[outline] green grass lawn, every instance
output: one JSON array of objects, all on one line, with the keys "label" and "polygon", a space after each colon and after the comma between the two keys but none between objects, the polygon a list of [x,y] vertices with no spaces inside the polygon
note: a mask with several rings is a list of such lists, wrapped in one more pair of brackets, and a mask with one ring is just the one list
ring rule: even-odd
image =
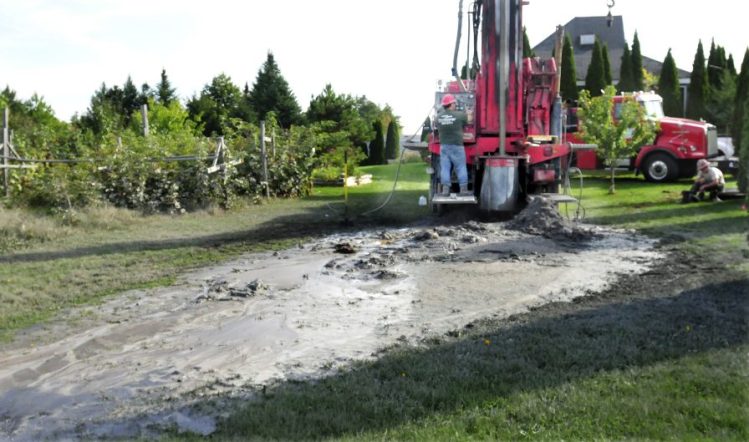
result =
[{"label": "green grass lawn", "polygon": [[[680,205],[681,191],[691,186],[688,181],[658,186],[626,174],[618,179],[616,195],[608,195],[608,179],[595,173],[585,180],[582,200],[587,222],[634,229],[663,240],[664,248],[680,256],[705,256],[705,265],[719,272],[693,276],[695,283],[674,296],[651,293],[633,293],[633,298],[593,298],[553,309],[536,311],[509,321],[488,321],[420,349],[394,348],[376,362],[356,364],[354,368],[318,382],[282,384],[263,392],[260,399],[246,404],[224,424],[216,439],[450,440],[749,440],[749,372],[746,355],[749,350],[747,319],[749,300],[749,277],[747,235],[748,218],[739,201]],[[425,186],[415,181],[418,190],[402,202],[404,210]],[[353,202],[368,192],[364,188],[351,191]],[[668,275],[651,277],[668,289]]]},{"label": "green grass lawn", "polygon": [[[675,295],[657,292],[633,293],[632,299],[605,294],[499,321],[487,320],[419,348],[395,347],[374,362],[363,362],[317,382],[292,382],[269,387],[254,401],[236,404],[236,410],[221,426],[215,440],[279,439],[286,440],[749,440],[748,296],[749,276],[748,216],[738,202],[679,204],[680,194],[690,183],[655,185],[625,174],[618,179],[616,195],[607,195],[608,179],[594,174],[584,181],[582,200],[587,222],[634,229],[662,240],[664,250],[682,256],[702,256],[712,269],[684,288]],[[396,165],[361,168],[376,177],[373,184],[348,189],[347,202],[341,187],[316,188],[310,198],[177,216],[142,216],[106,208],[82,212],[69,219],[8,210],[0,212],[0,332],[8,339],[18,329],[55,318],[57,311],[81,304],[91,304],[126,289],[170,284],[181,272],[253,251],[283,248],[312,237],[343,230],[379,226],[397,226],[434,216],[417,202],[427,189],[423,163],[404,164],[390,204],[375,213],[363,215],[385,201],[392,187]],[[342,225],[345,214],[354,225]],[[577,181],[572,194],[578,195]]]},{"label": "green grass lawn", "polygon": [[[425,206],[418,206],[420,196],[427,196],[428,190],[428,176],[426,172],[426,163],[403,163],[399,171],[397,165],[375,166],[360,167],[363,174],[372,174],[373,182],[367,185],[351,187],[344,189],[340,187],[322,187],[315,189],[311,198],[315,200],[322,199],[327,200],[332,213],[339,217],[347,214],[351,220],[366,224],[370,222],[383,223],[408,223],[430,215],[431,209]],[[394,193],[393,186],[397,173],[398,179]],[[387,201],[386,205],[377,211],[371,212],[379,207]]]},{"label": "green grass lawn", "polygon": [[[736,267],[749,274],[749,256],[747,252],[747,233],[749,229],[749,218],[746,211],[741,209],[744,200],[734,199],[717,203],[709,202],[681,204],[681,192],[689,189],[691,182],[687,180],[675,183],[657,184],[646,183],[641,177],[635,177],[631,174],[624,174],[617,179],[615,195],[608,195],[608,182],[597,173],[584,181],[582,204],[586,211],[586,222],[636,229],[640,232],[651,236],[679,242],[686,249],[694,253],[720,255],[728,266]],[[573,181],[573,195],[579,195],[579,184]],[[736,187],[736,180],[728,180],[727,187]]]}]

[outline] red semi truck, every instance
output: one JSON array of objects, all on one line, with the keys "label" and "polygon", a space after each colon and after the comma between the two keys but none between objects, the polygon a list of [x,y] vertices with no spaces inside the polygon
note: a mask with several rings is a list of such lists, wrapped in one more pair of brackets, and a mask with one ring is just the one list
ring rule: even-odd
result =
[{"label": "red semi truck", "polygon": [[[696,162],[701,159],[712,159],[722,155],[730,156],[733,152],[722,152],[719,148],[717,130],[715,125],[702,121],[696,121],[683,118],[666,117],[663,112],[662,97],[652,92],[638,92],[614,96],[614,115],[615,121],[620,113],[622,104],[626,98],[633,97],[645,108],[648,117],[658,122],[659,128],[655,138],[651,144],[640,147],[635,158],[631,159],[630,164],[637,172],[641,172],[649,182],[662,182],[691,177],[696,174]],[[585,170],[602,168],[594,150],[577,151],[577,167]],[[568,114],[566,129],[568,141],[575,143],[582,142],[577,134],[578,122],[573,108]]]}]

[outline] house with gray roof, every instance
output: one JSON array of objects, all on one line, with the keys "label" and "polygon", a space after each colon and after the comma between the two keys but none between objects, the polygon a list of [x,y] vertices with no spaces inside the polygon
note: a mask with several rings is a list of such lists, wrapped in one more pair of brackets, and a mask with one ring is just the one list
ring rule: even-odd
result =
[{"label": "house with gray roof", "polygon": [[[598,17],[575,17],[564,26],[565,33],[569,34],[572,42],[578,86],[583,87],[585,83],[585,79],[591,59],[596,36],[601,43],[607,45],[612,76],[614,85],[618,84],[620,73],[621,59],[624,49],[628,45],[625,36],[622,16],[614,16],[610,27],[608,25],[606,16]],[[555,33],[553,33],[532,49],[538,57],[551,57],[555,42]],[[660,75],[663,63],[642,54],[642,60],[643,68],[654,75]],[[686,95],[691,73],[677,68],[678,76],[682,94],[682,101],[686,107]],[[664,59],[667,54],[663,54]]]}]

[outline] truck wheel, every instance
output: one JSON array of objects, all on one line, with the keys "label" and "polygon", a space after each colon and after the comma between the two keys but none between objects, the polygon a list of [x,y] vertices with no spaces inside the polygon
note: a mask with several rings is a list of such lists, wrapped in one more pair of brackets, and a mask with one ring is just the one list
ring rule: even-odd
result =
[{"label": "truck wheel", "polygon": [[673,181],[679,177],[679,169],[676,161],[668,155],[661,153],[656,153],[647,157],[643,166],[642,171],[647,181],[654,182],[660,182]]}]

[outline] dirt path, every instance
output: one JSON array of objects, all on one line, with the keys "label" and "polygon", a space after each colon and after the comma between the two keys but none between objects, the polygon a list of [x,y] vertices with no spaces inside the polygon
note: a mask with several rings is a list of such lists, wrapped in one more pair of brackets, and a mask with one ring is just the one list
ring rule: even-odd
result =
[{"label": "dirt path", "polygon": [[247,255],[235,261],[187,274],[174,287],[125,293],[97,308],[93,316],[81,316],[81,310],[68,313],[70,320],[22,334],[17,341],[0,349],[0,439],[37,440],[42,438],[133,437],[146,434],[149,428],[175,427],[208,435],[215,427],[216,414],[192,409],[191,404],[217,395],[235,396],[275,381],[326,375],[354,361],[372,358],[380,350],[397,342],[415,345],[481,318],[508,316],[551,301],[567,300],[602,289],[618,275],[645,272],[659,257],[651,241],[627,232],[568,225],[546,218],[547,237],[530,234],[506,224],[469,222],[458,226],[362,232],[344,236],[332,236],[282,252]]}]

